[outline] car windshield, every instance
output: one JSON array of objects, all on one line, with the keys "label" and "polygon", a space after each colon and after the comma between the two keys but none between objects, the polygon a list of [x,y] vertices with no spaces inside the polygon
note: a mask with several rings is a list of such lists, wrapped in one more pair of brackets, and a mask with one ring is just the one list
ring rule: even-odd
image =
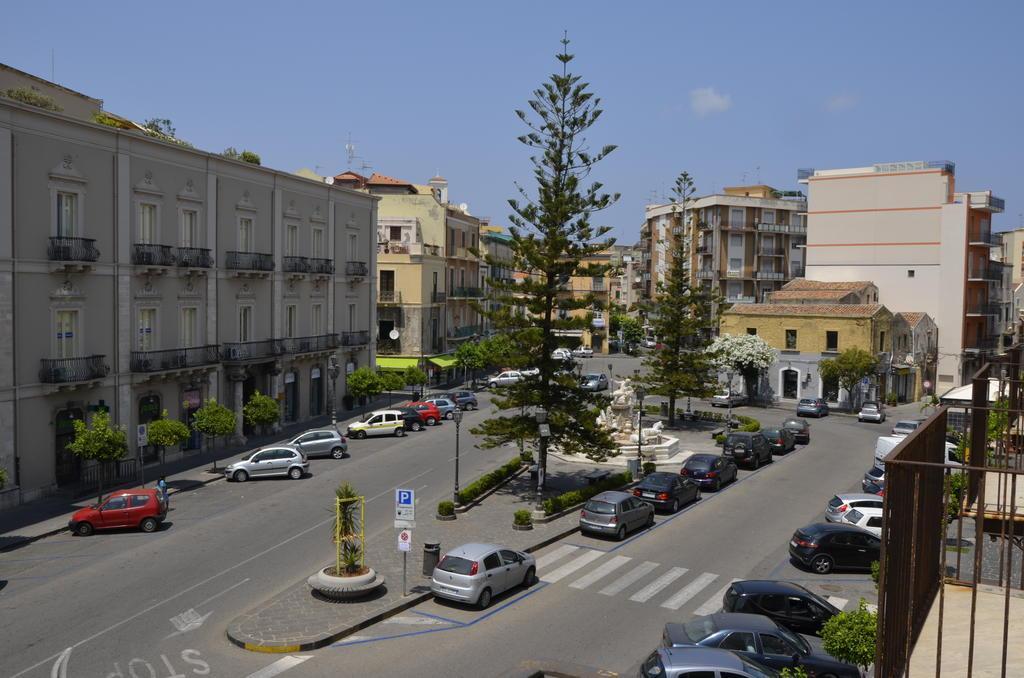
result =
[{"label": "car windshield", "polygon": [[763,429],[762,432],[766,437],[773,438],[781,436],[781,431],[778,429]]},{"label": "car windshield", "polygon": [[817,402],[813,399],[802,399],[798,402],[803,405],[813,405]]},{"label": "car windshield", "polygon": [[711,467],[714,458],[708,457],[692,457],[685,463],[685,468],[692,470],[705,470]]},{"label": "car windshield", "polygon": [[913,421],[901,421],[897,423],[895,428],[913,430],[917,428],[919,422]]},{"label": "car windshield", "polygon": [[470,560],[455,556],[447,555],[439,562],[438,569],[456,574],[466,575],[470,574],[474,562]]},{"label": "car windshield", "polygon": [[615,514],[615,505],[607,502],[594,500],[589,500],[584,507],[588,512],[599,514]]},{"label": "car windshield", "polygon": [[749,441],[748,437],[737,434],[730,434],[726,440],[726,444],[735,445],[746,445]]},{"label": "car windshield", "polygon": [[797,634],[784,627],[778,626],[778,634],[799,649],[802,653],[806,655],[810,653],[810,646],[804,639]]},{"label": "car windshield", "polygon": [[713,620],[710,616],[696,618],[683,624],[684,629],[686,634],[694,643],[698,643],[718,631],[718,629]]},{"label": "car windshield", "polygon": [[806,425],[804,421],[798,420],[788,420],[783,423],[783,428],[791,428],[802,429]]},{"label": "car windshield", "polygon": [[877,467],[873,467],[868,473],[867,475],[873,478],[880,478],[884,476],[884,469]]},{"label": "car windshield", "polygon": [[601,375],[597,374],[588,374],[583,377],[588,380],[599,380]]},{"label": "car windshield", "polygon": [[640,487],[647,487],[666,488],[671,486],[675,479],[675,475],[668,473],[656,473],[650,475],[641,483]]},{"label": "car windshield", "polygon": [[828,503],[828,506],[834,509],[844,504],[843,500],[838,496],[834,496]]}]

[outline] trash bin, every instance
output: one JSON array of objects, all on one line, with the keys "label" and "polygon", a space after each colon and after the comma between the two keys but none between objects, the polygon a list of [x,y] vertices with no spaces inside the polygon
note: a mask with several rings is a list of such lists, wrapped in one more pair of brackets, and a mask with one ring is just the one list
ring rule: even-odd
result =
[{"label": "trash bin", "polygon": [[668,403],[663,401],[660,405],[660,413],[662,417],[669,417]]},{"label": "trash bin", "polygon": [[631,474],[634,479],[638,478],[640,474],[640,463],[639,459],[635,458],[626,459],[627,469]]},{"label": "trash bin", "polygon": [[435,543],[425,542],[423,554],[423,567],[422,572],[423,576],[428,577],[432,576],[433,571],[440,559],[440,543]]},{"label": "trash bin", "polygon": [[539,464],[532,464],[529,468],[530,477],[532,485],[536,485],[538,479],[539,471]]}]

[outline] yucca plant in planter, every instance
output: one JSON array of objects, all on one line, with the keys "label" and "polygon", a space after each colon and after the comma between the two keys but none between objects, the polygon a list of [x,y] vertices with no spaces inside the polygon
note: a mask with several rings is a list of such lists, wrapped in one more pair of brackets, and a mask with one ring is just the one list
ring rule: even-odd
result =
[{"label": "yucca plant in planter", "polygon": [[335,519],[332,526],[332,540],[336,548],[336,560],[334,565],[325,568],[308,578],[307,582],[313,590],[325,597],[335,600],[349,600],[365,597],[384,584],[384,579],[364,564],[365,546],[363,528],[365,516],[365,500],[348,482],[339,485],[335,493]]},{"label": "yucca plant in planter", "polygon": [[523,509],[514,511],[513,530],[519,531],[523,531],[532,529],[532,515],[530,511]]}]

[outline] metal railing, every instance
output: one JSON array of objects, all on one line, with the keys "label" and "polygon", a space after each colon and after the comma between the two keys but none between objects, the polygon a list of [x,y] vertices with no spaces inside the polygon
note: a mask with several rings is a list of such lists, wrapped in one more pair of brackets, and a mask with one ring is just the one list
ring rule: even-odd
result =
[{"label": "metal railing", "polygon": [[376,348],[378,354],[387,354],[392,355],[401,353],[401,343],[400,339],[396,340],[393,340],[389,338],[384,338],[377,341]]},{"label": "metal railing", "polygon": [[708,244],[704,243],[699,243],[701,244],[696,245],[695,250],[698,253],[708,253],[710,248]]},{"label": "metal railing", "polygon": [[966,311],[967,315],[1001,315],[1003,311],[1003,305],[998,303],[977,303],[973,304],[968,304]]},{"label": "metal railing", "polygon": [[285,273],[310,273],[310,264],[308,258],[301,256],[290,256],[284,256],[282,260],[282,268]]},{"label": "metal railing", "polygon": [[366,277],[368,274],[368,266],[366,262],[358,261],[346,261],[345,275],[351,277]]},{"label": "metal railing", "polygon": [[432,303],[444,303],[446,300],[446,293],[443,291],[436,291],[432,293]]},{"label": "metal railing", "polygon": [[451,298],[479,298],[483,296],[483,292],[481,288],[477,287],[456,287],[451,293]]},{"label": "metal railing", "polygon": [[761,256],[784,256],[786,249],[779,247],[767,247],[763,246],[758,249],[758,254]]},{"label": "metal railing", "polygon": [[130,356],[130,371],[144,373],[186,368],[215,364],[220,361],[219,345],[207,345],[206,346],[150,351],[131,351]]},{"label": "metal railing", "polygon": [[1001,281],[1003,277],[1003,269],[994,265],[975,265],[969,267],[968,278],[972,280]]},{"label": "metal railing", "polygon": [[104,362],[105,355],[92,355],[83,357],[48,359],[41,359],[41,365],[39,375],[40,382],[54,384],[70,383],[100,379],[108,375],[110,367]]},{"label": "metal railing", "polygon": [[314,274],[325,274],[329,275],[334,274],[335,270],[334,261],[327,258],[313,257],[308,259],[309,265],[309,271]]},{"label": "metal railing", "polygon": [[172,246],[143,243],[137,243],[132,245],[132,253],[131,257],[132,263],[136,265],[155,266],[174,266],[176,263],[176,258]]},{"label": "metal railing", "polygon": [[441,250],[440,246],[420,242],[408,243],[387,241],[378,243],[377,250],[379,254],[397,254],[420,255],[441,256]]},{"label": "metal railing", "polygon": [[291,337],[274,340],[277,345],[277,354],[296,354],[327,351],[337,348],[339,344],[338,339],[338,334],[327,334],[299,337]]},{"label": "metal railing", "polygon": [[365,330],[360,331],[345,331],[340,334],[340,346],[361,346],[369,344],[369,331]]},{"label": "metal railing", "polygon": [[224,343],[221,347],[221,360],[225,362],[239,362],[263,359],[275,357],[280,354],[282,348],[277,340],[264,340],[244,342],[232,342]]},{"label": "metal railing", "polygon": [[966,351],[994,351],[1000,347],[1000,340],[995,337],[986,336],[972,341],[966,339],[964,349]]},{"label": "metal railing", "polygon": [[480,325],[465,325],[457,327],[453,331],[450,327],[449,337],[454,338],[462,338],[474,336],[480,332]]},{"label": "metal railing", "polygon": [[119,459],[112,463],[99,463],[82,469],[79,480],[75,489],[77,497],[90,490],[100,486],[100,477],[102,473],[104,487],[111,487],[125,482],[138,480],[137,459]]},{"label": "metal railing", "polygon": [[378,290],[378,303],[401,303],[401,291],[393,290]]},{"label": "metal railing", "polygon": [[177,247],[176,254],[177,266],[185,268],[211,268],[213,265],[213,259],[210,249],[205,248],[185,247]]},{"label": "metal railing", "polygon": [[268,271],[273,271],[275,266],[272,254],[250,252],[232,251],[227,251],[226,255],[225,268],[233,270]]},{"label": "metal railing", "polygon": [[975,235],[971,235],[968,239],[970,245],[992,247],[1000,247],[1003,242],[1002,234],[986,232]]},{"label": "metal railing", "polygon": [[786,276],[784,272],[776,271],[758,271],[756,274],[756,278],[759,280],[784,280]]},{"label": "metal railing", "polygon": [[716,276],[716,271],[712,269],[699,269],[696,273],[697,279],[712,279]]},{"label": "metal railing", "polygon": [[790,272],[790,277],[795,278],[804,277],[805,273],[805,267],[791,267]]},{"label": "metal railing", "polygon": [[77,261],[96,262],[101,254],[95,246],[95,239],[59,236],[61,237],[50,237],[47,252],[47,258],[51,261]]},{"label": "metal railing", "polygon": [[729,303],[755,303],[755,296],[750,296],[738,295],[736,296],[730,296],[725,300]]},{"label": "metal railing", "polygon": [[741,278],[746,277],[744,270],[726,270],[726,278]]}]

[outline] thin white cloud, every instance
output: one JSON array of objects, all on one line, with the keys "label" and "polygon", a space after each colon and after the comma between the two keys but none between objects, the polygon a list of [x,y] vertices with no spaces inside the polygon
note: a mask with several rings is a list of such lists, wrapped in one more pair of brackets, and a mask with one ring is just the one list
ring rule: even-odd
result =
[{"label": "thin white cloud", "polygon": [[713,114],[723,112],[731,108],[732,104],[731,97],[720,93],[712,87],[706,87],[695,89],[690,91],[690,103],[692,111],[699,117],[703,117]]},{"label": "thin white cloud", "polygon": [[839,112],[851,109],[859,102],[859,97],[853,94],[847,93],[839,93],[828,98],[825,103],[825,110],[831,112]]}]

